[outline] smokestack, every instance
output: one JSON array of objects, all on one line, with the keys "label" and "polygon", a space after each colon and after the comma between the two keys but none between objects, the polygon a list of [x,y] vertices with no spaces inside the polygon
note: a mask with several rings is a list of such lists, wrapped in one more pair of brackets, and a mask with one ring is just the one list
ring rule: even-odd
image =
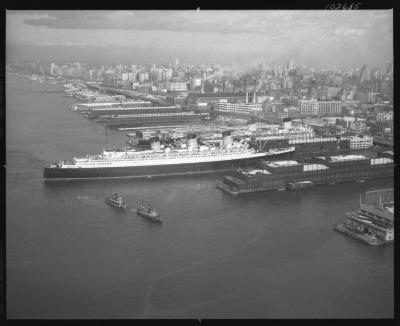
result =
[{"label": "smokestack", "polygon": [[283,126],[285,130],[287,130],[291,128],[291,119],[289,118],[284,118],[283,121]]},{"label": "smokestack", "polygon": [[198,148],[197,135],[195,134],[188,134],[187,137],[187,144],[188,150],[194,150]]},{"label": "smokestack", "polygon": [[159,150],[160,150],[160,141],[159,137],[153,137],[150,139],[151,149],[156,151]]},{"label": "smokestack", "polygon": [[232,139],[231,132],[230,131],[226,131],[222,132],[222,134],[223,139],[222,140],[222,147],[227,148],[233,147],[232,146]]},{"label": "smokestack", "polygon": [[225,80],[223,80],[222,83],[222,89],[223,87],[222,92],[225,93]]}]

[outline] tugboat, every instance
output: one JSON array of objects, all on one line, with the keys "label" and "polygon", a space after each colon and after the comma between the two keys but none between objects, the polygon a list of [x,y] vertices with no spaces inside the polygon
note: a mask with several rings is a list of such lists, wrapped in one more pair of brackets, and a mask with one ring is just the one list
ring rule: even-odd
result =
[{"label": "tugboat", "polygon": [[311,181],[302,181],[298,182],[291,182],[287,183],[286,188],[288,190],[301,190],[309,188],[314,186],[314,183]]},{"label": "tugboat", "polygon": [[126,209],[126,204],[123,200],[121,196],[116,193],[112,195],[114,196],[109,197],[105,199],[105,202],[110,205],[119,208]]},{"label": "tugboat", "polygon": [[137,214],[141,216],[151,220],[152,221],[161,223],[162,221],[159,214],[155,209],[151,207],[149,203],[146,204],[142,203],[137,206]]}]

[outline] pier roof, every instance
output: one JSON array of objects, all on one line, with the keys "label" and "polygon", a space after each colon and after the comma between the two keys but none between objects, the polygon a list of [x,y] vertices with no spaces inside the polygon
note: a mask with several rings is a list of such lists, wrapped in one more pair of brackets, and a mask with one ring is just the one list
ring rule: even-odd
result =
[{"label": "pier roof", "polygon": [[295,166],[299,165],[299,162],[292,160],[285,160],[281,161],[275,161],[267,162],[264,164],[270,167],[277,168],[275,167],[280,167]]},{"label": "pier roof", "polygon": [[361,160],[363,160],[367,158],[363,155],[338,155],[336,156],[331,156],[330,159],[331,162],[344,161]]}]

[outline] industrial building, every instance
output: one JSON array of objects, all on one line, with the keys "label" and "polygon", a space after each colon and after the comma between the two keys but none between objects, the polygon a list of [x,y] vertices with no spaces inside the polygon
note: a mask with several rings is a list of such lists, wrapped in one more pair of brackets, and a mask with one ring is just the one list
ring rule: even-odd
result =
[{"label": "industrial building", "polygon": [[317,101],[315,98],[310,100],[299,100],[300,111],[302,116],[315,116],[319,117],[330,116],[340,116],[342,112],[342,105],[341,101]]}]

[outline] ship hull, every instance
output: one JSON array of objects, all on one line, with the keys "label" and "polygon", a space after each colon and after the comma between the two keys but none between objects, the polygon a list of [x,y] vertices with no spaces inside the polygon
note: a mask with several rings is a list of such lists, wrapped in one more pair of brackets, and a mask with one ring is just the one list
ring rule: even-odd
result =
[{"label": "ship hull", "polygon": [[44,179],[77,179],[100,178],[144,177],[162,176],[188,174],[207,173],[211,173],[223,171],[233,171],[242,168],[254,166],[260,157],[256,157],[254,158],[244,159],[213,162],[208,162],[181,164],[176,164],[153,166],[116,167],[92,168],[59,168],[45,167],[43,175]]}]

